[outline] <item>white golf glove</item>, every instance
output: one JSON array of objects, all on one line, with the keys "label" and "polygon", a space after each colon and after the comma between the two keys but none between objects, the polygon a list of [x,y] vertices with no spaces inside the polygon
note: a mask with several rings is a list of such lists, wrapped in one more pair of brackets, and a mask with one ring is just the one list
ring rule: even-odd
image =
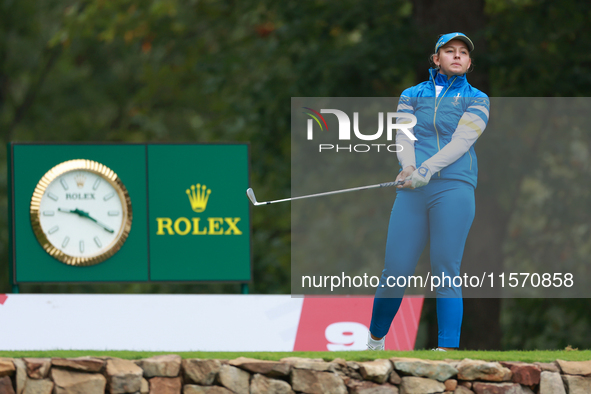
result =
[{"label": "white golf glove", "polygon": [[424,186],[428,184],[431,178],[432,174],[430,169],[426,166],[422,165],[412,173],[410,178],[411,182],[411,187],[416,188]]}]

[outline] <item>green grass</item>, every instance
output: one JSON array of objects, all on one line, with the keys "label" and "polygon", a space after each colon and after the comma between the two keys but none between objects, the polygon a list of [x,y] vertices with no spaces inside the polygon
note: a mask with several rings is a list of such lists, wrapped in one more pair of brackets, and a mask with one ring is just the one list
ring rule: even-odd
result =
[{"label": "green grass", "polygon": [[148,352],[126,351],[78,351],[56,350],[54,351],[0,351],[0,357],[18,358],[29,357],[59,357],[70,358],[84,356],[107,356],[128,359],[140,359],[163,354],[179,354],[182,358],[223,359],[233,359],[239,357],[247,357],[266,360],[279,360],[285,357],[321,358],[328,361],[338,358],[342,358],[349,361],[365,361],[380,358],[403,357],[435,360],[454,359],[460,360],[466,358],[495,361],[551,362],[557,359],[576,361],[591,360],[591,350],[557,351],[471,351],[436,352],[427,350],[409,351],[404,352],[398,351],[375,352],[369,351],[325,352]]}]

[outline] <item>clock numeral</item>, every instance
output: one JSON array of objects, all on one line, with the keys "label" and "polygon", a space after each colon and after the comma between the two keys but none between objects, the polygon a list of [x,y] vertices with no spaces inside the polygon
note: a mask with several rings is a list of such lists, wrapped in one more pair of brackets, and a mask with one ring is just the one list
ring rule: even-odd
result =
[{"label": "clock numeral", "polygon": [[113,192],[111,193],[110,193],[104,197],[104,201],[107,201],[113,197],[114,197],[115,193]]},{"label": "clock numeral", "polygon": [[55,195],[50,192],[47,194],[49,198],[55,201],[59,200],[58,199],[58,196]]},{"label": "clock numeral", "polygon": [[55,212],[53,211],[44,211],[43,214],[45,216],[54,216]]},{"label": "clock numeral", "polygon": [[108,215],[111,216],[117,216],[121,213],[118,211],[108,211]]},{"label": "clock numeral", "polygon": [[62,244],[62,248],[64,248],[68,245],[70,238],[66,236]]},{"label": "clock numeral", "polygon": [[94,184],[93,186],[93,190],[97,190],[100,184],[101,180],[102,179],[97,179]]},{"label": "clock numeral", "polygon": [[94,240],[97,246],[100,248],[102,247],[102,243],[101,243],[99,238],[97,237],[95,237]]},{"label": "clock numeral", "polygon": [[84,241],[81,240],[79,244],[80,249],[80,253],[83,253],[84,251]]},{"label": "clock numeral", "polygon": [[53,227],[50,229],[49,229],[48,233],[51,234],[52,234],[58,231],[59,230],[59,226],[55,226]]},{"label": "clock numeral", "polygon": [[64,190],[68,190],[69,187],[65,180],[65,179],[62,178],[60,181],[61,185],[63,186]]}]

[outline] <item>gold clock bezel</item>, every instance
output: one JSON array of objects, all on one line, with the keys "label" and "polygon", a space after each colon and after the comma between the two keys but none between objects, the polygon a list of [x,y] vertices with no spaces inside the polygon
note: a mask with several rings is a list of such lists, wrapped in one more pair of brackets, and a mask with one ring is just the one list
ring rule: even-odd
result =
[{"label": "gold clock bezel", "polygon": [[[30,217],[33,231],[37,239],[45,251],[51,256],[63,263],[74,266],[90,266],[100,263],[113,256],[122,247],[128,236],[131,228],[132,220],[132,212],[131,201],[127,190],[117,174],[109,168],[102,164],[91,160],[81,159],[76,159],[63,162],[50,169],[41,179],[36,186],[31,200],[30,209]],[[102,253],[86,257],[79,257],[71,256],[56,248],[48,239],[41,226],[40,219],[40,206],[41,200],[48,186],[57,178],[66,173],[79,170],[91,172],[98,175],[109,183],[116,191],[120,199],[123,203],[123,224],[119,229],[116,237]]]}]

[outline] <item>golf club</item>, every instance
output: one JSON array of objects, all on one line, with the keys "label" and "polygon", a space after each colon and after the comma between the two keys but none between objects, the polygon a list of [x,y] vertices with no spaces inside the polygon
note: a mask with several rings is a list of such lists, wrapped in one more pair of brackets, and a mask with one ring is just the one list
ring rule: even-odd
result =
[{"label": "golf club", "polygon": [[263,202],[257,202],[254,192],[252,188],[247,188],[246,193],[252,204],[256,206],[289,201],[300,199],[316,197],[342,193],[363,190],[377,188],[396,186],[404,184],[405,180],[400,181],[383,183],[365,186],[333,191],[314,194],[283,199]]}]

